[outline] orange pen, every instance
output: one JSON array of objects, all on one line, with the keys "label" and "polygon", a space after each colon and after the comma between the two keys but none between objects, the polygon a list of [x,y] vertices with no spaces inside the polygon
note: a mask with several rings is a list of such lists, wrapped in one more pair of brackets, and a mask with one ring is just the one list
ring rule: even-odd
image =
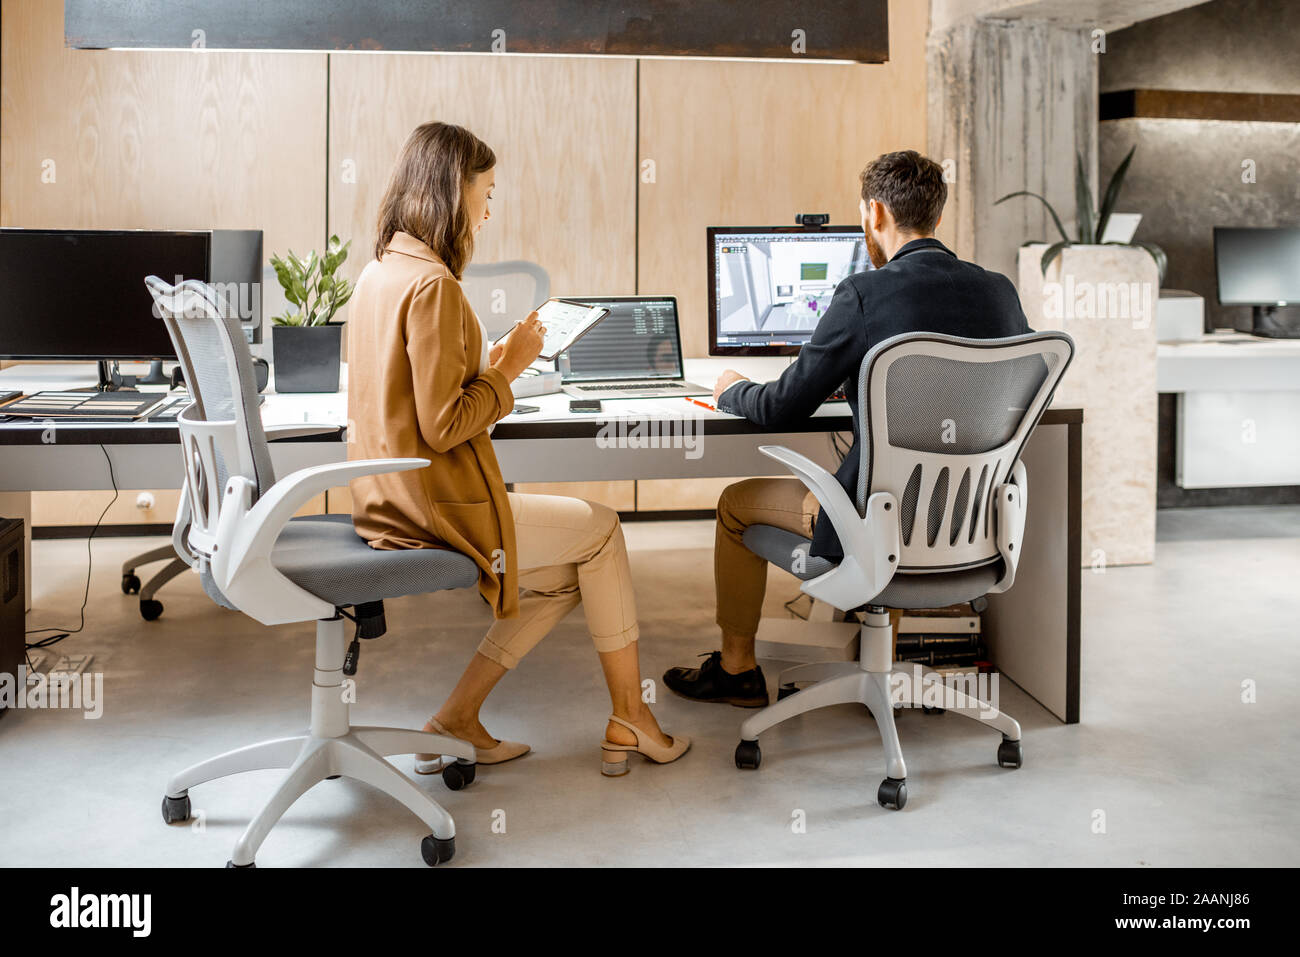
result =
[{"label": "orange pen", "polygon": [[713,411],[717,411],[715,407],[712,405],[702,402],[690,397],[684,397],[685,400],[703,408]]}]

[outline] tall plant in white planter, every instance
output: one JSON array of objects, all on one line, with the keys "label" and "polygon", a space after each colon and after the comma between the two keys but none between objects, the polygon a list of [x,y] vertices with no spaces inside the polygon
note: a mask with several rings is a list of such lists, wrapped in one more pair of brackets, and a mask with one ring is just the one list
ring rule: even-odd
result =
[{"label": "tall plant in white planter", "polygon": [[1103,243],[1102,238],[1116,205],[1127,172],[1136,149],[1135,145],[1129,151],[1111,176],[1100,209],[1094,212],[1091,190],[1082,154],[1076,153],[1075,183],[1077,239],[1071,239],[1057,213],[1048,201],[1038,193],[1022,190],[1005,195],[995,202],[995,206],[1016,197],[1026,196],[1038,199],[1048,211],[1062,238],[1050,244],[1036,243],[1024,244],[1043,247],[1040,263],[1044,276],[1050,264],[1062,250],[1074,245],[1112,245],[1135,246],[1146,250],[1156,262],[1160,280],[1163,281],[1167,268],[1167,256],[1158,245],[1141,241]]},{"label": "tall plant in white planter", "polygon": [[1070,333],[1077,346],[1073,364],[1056,391],[1055,405],[1083,407],[1082,557],[1085,565],[1101,571],[1109,565],[1149,563],[1154,559],[1157,443],[1156,339],[1155,311],[1167,262],[1164,251],[1148,242],[1100,243],[1134,152],[1131,148],[1110,179],[1099,211],[1095,212],[1082,156],[1076,158],[1077,238],[1071,240],[1054,208],[1040,195],[1023,190],[1000,198],[999,203],[1024,194],[1044,203],[1062,237],[1060,241],[1025,244],[1019,255],[1019,293],[1027,317],[1033,329],[1062,329]]}]

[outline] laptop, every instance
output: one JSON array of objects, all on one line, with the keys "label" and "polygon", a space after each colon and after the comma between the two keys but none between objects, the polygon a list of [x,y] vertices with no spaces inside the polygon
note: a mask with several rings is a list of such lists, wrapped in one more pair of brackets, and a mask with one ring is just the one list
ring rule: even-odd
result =
[{"label": "laptop", "polygon": [[640,296],[636,297],[565,297],[581,302],[609,309],[609,314],[556,359],[563,391],[573,397],[603,399],[656,398],[682,396],[711,395],[714,390],[685,380],[676,299],[670,296]]}]

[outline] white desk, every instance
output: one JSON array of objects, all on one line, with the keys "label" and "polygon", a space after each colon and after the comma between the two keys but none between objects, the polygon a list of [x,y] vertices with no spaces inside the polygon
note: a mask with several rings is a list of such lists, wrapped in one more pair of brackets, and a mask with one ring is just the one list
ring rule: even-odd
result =
[{"label": "white desk", "polygon": [[1213,488],[1292,485],[1300,484],[1300,371],[1300,340],[1264,339],[1238,333],[1216,333],[1193,341],[1159,344],[1157,356],[1157,392],[1177,394],[1175,480],[1182,488]]},{"label": "white desk", "polygon": [[[837,462],[828,434],[852,430],[847,403],[828,404],[800,425],[769,433],[736,416],[709,411],[680,399],[606,400],[601,413],[570,414],[567,395],[522,398],[517,404],[539,406],[537,413],[511,414],[493,427],[493,442],[506,482],[718,477],[782,474],[779,465],[756,450],[763,444],[785,445],[833,470]],[[1031,485],[1025,542],[1016,585],[1008,594],[989,597],[985,633],[991,655],[1004,673],[1064,722],[1079,721],[1080,600],[1081,411],[1055,408],[1047,411],[1024,455]],[[142,423],[69,426],[56,429],[54,442],[42,442],[40,426],[0,423],[0,513],[19,514],[13,505],[38,489],[110,488],[101,445],[111,454],[119,488],[180,487],[181,478],[175,426]],[[261,410],[264,424],[346,424],[346,391],[322,395],[269,395]],[[328,440],[273,442],[271,452],[277,472],[346,458],[346,446],[337,432]],[[710,386],[722,369],[731,367],[760,381],[778,376],[788,359],[687,359],[687,377]],[[0,389],[68,389],[68,368],[25,366],[0,371]]]}]

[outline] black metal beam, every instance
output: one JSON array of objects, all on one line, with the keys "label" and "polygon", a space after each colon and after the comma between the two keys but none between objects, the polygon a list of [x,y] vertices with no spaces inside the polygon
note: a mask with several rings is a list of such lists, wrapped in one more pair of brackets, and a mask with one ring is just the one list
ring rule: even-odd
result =
[{"label": "black metal beam", "polygon": [[1132,89],[1101,93],[1099,99],[1099,117],[1101,121],[1131,118],[1187,119],[1295,123],[1300,121],[1300,94],[1281,94],[1149,89]]},{"label": "black metal beam", "polygon": [[888,0],[823,0],[807,4],[778,0],[447,0],[65,0],[65,41],[71,48],[169,48],[341,50],[785,58],[884,62],[888,60]]}]

